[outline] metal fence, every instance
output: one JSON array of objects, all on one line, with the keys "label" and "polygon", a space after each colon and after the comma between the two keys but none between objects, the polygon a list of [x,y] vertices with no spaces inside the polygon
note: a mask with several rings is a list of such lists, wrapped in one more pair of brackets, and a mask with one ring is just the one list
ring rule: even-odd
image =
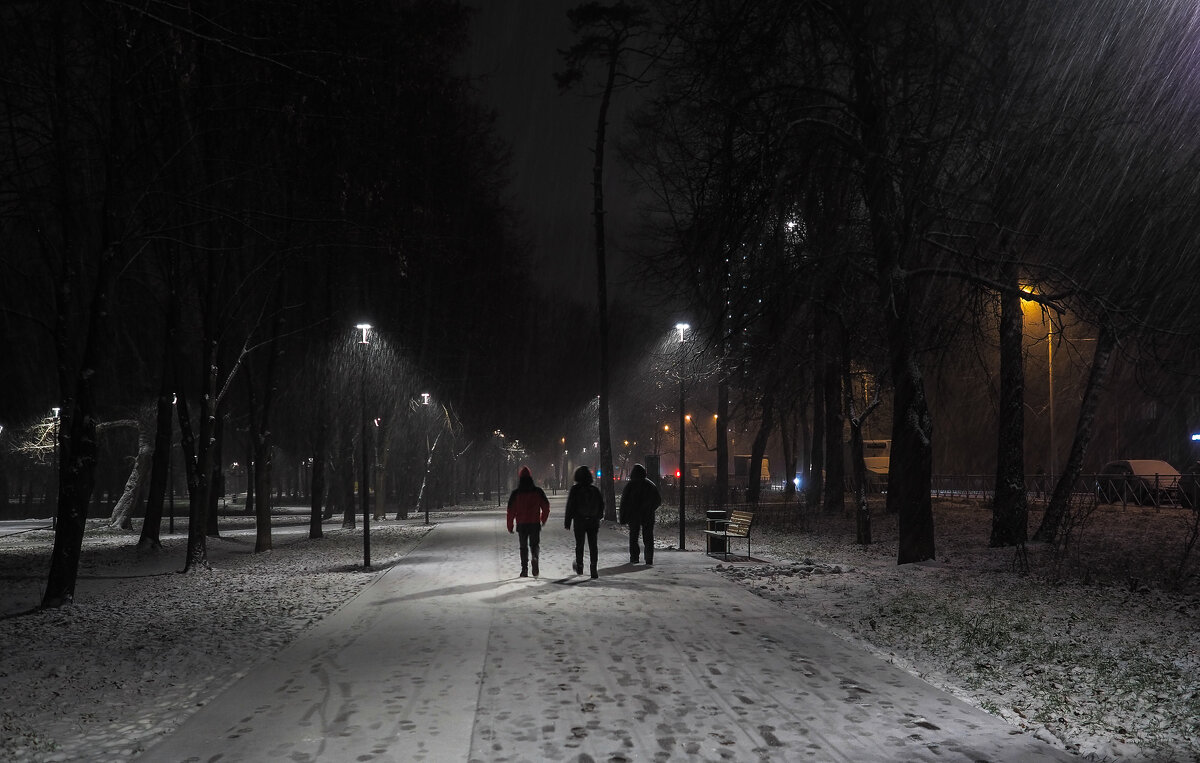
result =
[{"label": "metal fence", "polygon": [[[1085,474],[1078,477],[1073,483],[1069,499],[1071,503],[1111,504],[1117,506],[1200,507],[1200,479],[1180,478],[1174,475],[1149,475],[1139,480],[1130,480],[1109,475]],[[722,502],[709,490],[689,490],[687,514],[689,520],[703,518],[707,509],[756,511],[756,522],[766,525],[797,526],[803,522],[806,508],[803,492],[784,498],[780,492],[765,492],[757,505],[744,502],[744,490]],[[986,506],[994,497],[996,475],[933,475],[931,495],[938,498],[975,500]],[[1025,488],[1028,502],[1035,505],[1049,503],[1059,478],[1041,474],[1025,476]],[[880,485],[869,491],[868,499],[877,506],[886,500],[886,485]],[[673,503],[677,509],[677,496],[664,492],[664,504]],[[852,502],[852,491],[847,489],[847,507]]]}]

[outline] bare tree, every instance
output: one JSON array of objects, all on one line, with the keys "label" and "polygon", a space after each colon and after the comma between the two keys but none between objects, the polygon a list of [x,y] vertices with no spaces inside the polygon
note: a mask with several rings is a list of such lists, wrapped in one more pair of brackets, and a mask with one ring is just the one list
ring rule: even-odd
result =
[{"label": "bare tree", "polygon": [[610,5],[594,2],[585,3],[567,13],[573,32],[581,39],[562,54],[566,68],[555,76],[560,89],[567,90],[583,79],[588,68],[595,61],[602,70],[593,154],[593,218],[597,276],[597,299],[599,324],[600,388],[599,419],[602,479],[601,484],[606,506],[606,520],[616,520],[616,510],[609,408],[609,311],[604,199],[604,161],[609,109],[614,90],[640,82],[640,77],[626,69],[627,59],[639,52],[630,46],[645,23],[646,12],[641,6],[620,1]]}]

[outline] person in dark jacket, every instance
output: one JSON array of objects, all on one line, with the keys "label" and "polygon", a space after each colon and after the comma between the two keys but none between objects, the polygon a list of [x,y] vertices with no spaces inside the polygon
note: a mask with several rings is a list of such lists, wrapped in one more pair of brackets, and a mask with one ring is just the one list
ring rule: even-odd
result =
[{"label": "person in dark jacket", "polygon": [[583,574],[583,564],[584,542],[586,538],[590,554],[590,575],[593,579],[598,577],[597,561],[598,553],[597,548],[598,532],[604,511],[604,500],[600,490],[594,484],[592,473],[587,466],[580,466],[574,473],[574,484],[570,489],[565,508],[565,527],[570,530],[574,521],[575,547],[575,561],[573,567],[576,574]]},{"label": "person in dark jacket", "polygon": [[510,495],[507,506],[507,527],[510,534],[514,532],[514,525],[519,538],[521,566],[520,577],[528,577],[530,556],[532,556],[532,574],[536,578],[539,574],[540,529],[547,522],[549,515],[549,503],[544,491],[534,484],[531,472],[527,466],[521,466],[518,475],[518,486]]},{"label": "person in dark jacket", "polygon": [[656,509],[661,505],[661,497],[655,484],[647,478],[647,474],[643,465],[635,463],[621,496],[618,521],[623,525],[628,525],[629,533],[630,562],[637,565],[640,556],[639,537],[643,543],[646,565],[653,565],[653,535]]}]

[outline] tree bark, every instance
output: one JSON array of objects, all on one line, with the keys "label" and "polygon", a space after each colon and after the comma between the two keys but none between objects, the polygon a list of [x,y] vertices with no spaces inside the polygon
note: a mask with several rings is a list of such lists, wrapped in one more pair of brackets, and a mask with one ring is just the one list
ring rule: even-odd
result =
[{"label": "tree bark", "polygon": [[162,375],[156,409],[156,429],[150,485],[141,532],[137,547],[142,550],[153,550],[161,548],[161,523],[170,467],[173,428],[174,402],[173,348],[179,313],[173,266],[169,261],[168,266],[169,289],[167,317],[162,356]]},{"label": "tree bark", "polygon": [[715,508],[724,509],[729,498],[729,440],[728,436],[730,384],[724,376],[718,381],[717,396],[717,420],[715,444],[716,450],[716,481],[717,503]]},{"label": "tree bark", "polygon": [[599,408],[599,430],[602,476],[600,480],[605,508],[605,520],[616,521],[615,487],[613,476],[609,407],[609,337],[607,291],[605,219],[603,187],[603,163],[606,137],[607,115],[615,82],[618,56],[614,45],[607,62],[608,68],[596,124],[593,173],[593,209],[597,271],[597,289],[599,332],[600,393]]},{"label": "tree bark", "polygon": [[842,333],[836,320],[830,320],[826,334],[826,347],[834,349],[825,351],[825,451],[826,469],[824,511],[838,514],[845,509],[845,462],[843,450],[843,420],[842,407],[843,395],[842,382],[843,376],[842,369],[843,345]]},{"label": "tree bark", "polygon": [[1100,397],[1106,387],[1111,368],[1111,358],[1116,345],[1116,334],[1108,323],[1101,325],[1081,405],[1071,449],[1066,465],[1056,484],[1042,521],[1033,537],[1035,541],[1054,542],[1057,538],[1061,523],[1068,509],[1073,488],[1081,473],[1083,460],[1093,434],[1093,424]]},{"label": "tree bark", "polygon": [[121,495],[114,508],[110,520],[110,526],[131,531],[132,527],[131,515],[133,507],[136,505],[144,491],[145,479],[150,470],[152,449],[147,429],[138,422],[137,454]]},{"label": "tree bark", "polygon": [[750,462],[748,468],[748,484],[747,499],[750,504],[755,505],[759,502],[761,490],[761,473],[762,463],[768,441],[774,428],[775,414],[774,410],[775,404],[773,392],[769,392],[764,394],[761,406],[761,415],[760,426],[753,442]]},{"label": "tree bark", "polygon": [[825,410],[826,405],[825,394],[827,387],[824,380],[826,365],[824,361],[824,327],[820,309],[816,309],[814,313],[812,379],[813,390],[811,442],[810,458],[806,488],[806,504],[809,510],[815,510],[822,505],[822,496],[825,479],[825,450],[826,440],[825,429],[827,421]]},{"label": "tree bark", "polygon": [[898,564],[906,564],[935,558],[934,527],[931,496],[932,456],[932,423],[913,336],[913,313],[904,265],[904,237],[896,186],[887,163],[892,154],[885,117],[887,96],[875,68],[872,19],[861,1],[849,8],[850,34],[856,38],[851,51],[854,107],[860,132],[863,189],[880,297],[888,335],[890,367],[895,381],[892,438],[892,452],[887,501],[888,510],[899,514]]},{"label": "tree bark", "polygon": [[1024,390],[1023,315],[1016,266],[1014,262],[1005,266],[1003,281],[1010,288],[1000,294],[1001,311],[999,328],[1000,350],[1000,391],[997,454],[997,464],[990,547],[1016,546],[1026,541],[1028,529],[1028,510],[1024,479]]}]

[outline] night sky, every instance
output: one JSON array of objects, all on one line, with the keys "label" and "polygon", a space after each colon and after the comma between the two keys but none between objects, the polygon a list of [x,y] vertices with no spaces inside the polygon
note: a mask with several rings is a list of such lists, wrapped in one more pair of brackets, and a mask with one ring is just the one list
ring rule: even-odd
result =
[{"label": "night sky", "polygon": [[[533,264],[541,283],[594,306],[595,302],[594,239],[592,229],[592,158],[598,101],[575,92],[560,94],[552,74],[563,67],[559,51],[572,43],[566,12],[580,3],[575,0],[548,0],[536,2],[475,2],[470,4],[478,8],[473,27],[473,45],[467,70],[478,80],[481,100],[496,110],[500,135],[512,150],[511,170],[513,202],[521,212],[534,247]],[[622,248],[629,245],[627,231],[635,214],[622,180],[615,144],[619,141],[629,93],[615,97],[609,120],[609,147],[606,162],[606,203],[610,283],[620,286],[627,278]]]}]

